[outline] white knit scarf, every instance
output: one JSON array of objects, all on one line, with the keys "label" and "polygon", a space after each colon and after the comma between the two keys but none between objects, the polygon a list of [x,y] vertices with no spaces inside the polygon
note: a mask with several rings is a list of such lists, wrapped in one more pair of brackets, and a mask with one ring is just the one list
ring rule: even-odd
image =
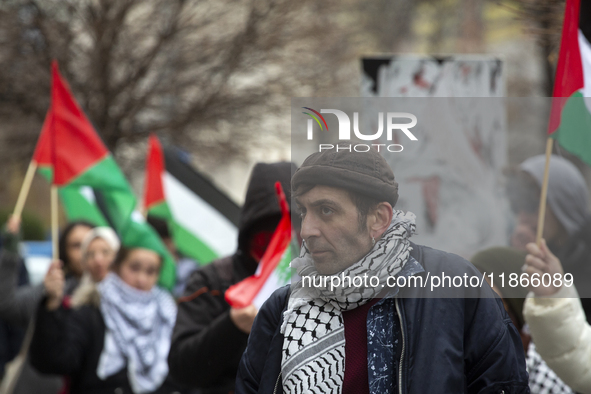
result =
[{"label": "white knit scarf", "polygon": [[134,393],[143,393],[155,391],[161,386],[168,374],[168,368],[167,359],[170,347],[172,331],[175,323],[177,309],[174,300],[167,292],[155,286],[149,291],[142,291],[129,286],[115,274],[110,272],[98,286],[101,297],[101,310],[106,326],[104,345],[99,361],[97,372],[99,378],[104,379],[118,372],[126,366],[131,387]]},{"label": "white knit scarf", "polygon": [[[371,287],[341,286],[331,291],[329,286],[322,288],[302,287],[302,279],[294,285],[290,296],[281,331],[284,335],[282,362],[281,366],[283,390],[287,393],[341,393],[344,379],[345,351],[345,341],[342,311],[352,310],[374,298],[386,287],[387,277],[396,275],[408,260],[411,250],[409,238],[415,231],[415,215],[410,212],[394,211],[393,219],[388,229],[376,243],[369,253],[356,263],[336,275],[340,277],[361,277],[365,274],[379,278],[379,285]],[[304,242],[300,258],[293,260],[291,266],[296,269],[299,275],[315,278],[323,277],[317,272]]]}]

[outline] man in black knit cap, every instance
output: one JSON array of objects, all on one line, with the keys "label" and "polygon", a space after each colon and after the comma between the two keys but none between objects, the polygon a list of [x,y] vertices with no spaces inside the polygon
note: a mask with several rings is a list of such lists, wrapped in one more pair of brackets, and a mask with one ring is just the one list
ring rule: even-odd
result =
[{"label": "man in black knit cap", "polygon": [[259,311],[238,371],[236,393],[431,393],[529,393],[525,359],[520,337],[499,300],[486,285],[471,292],[460,288],[455,297],[443,291],[444,298],[433,294],[429,287],[395,285],[400,283],[435,275],[483,277],[472,265],[461,257],[412,243],[409,239],[415,230],[415,214],[392,209],[398,198],[398,187],[391,168],[377,151],[354,152],[340,146],[309,155],[292,179],[292,192],[302,219],[301,235],[304,241],[301,256],[290,263],[301,277],[296,283],[277,290]]}]

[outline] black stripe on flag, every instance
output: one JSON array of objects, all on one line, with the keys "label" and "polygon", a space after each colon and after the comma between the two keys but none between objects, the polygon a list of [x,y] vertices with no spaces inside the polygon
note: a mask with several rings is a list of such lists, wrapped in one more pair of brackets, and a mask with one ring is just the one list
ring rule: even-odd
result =
[{"label": "black stripe on flag", "polygon": [[107,204],[106,204],[104,196],[100,189],[92,188],[93,193],[95,198],[95,202],[99,210],[110,227],[115,231],[116,228],[107,208]]},{"label": "black stripe on flag", "polygon": [[581,0],[579,12],[579,28],[585,37],[586,37],[587,41],[591,43],[591,0]]},{"label": "black stripe on flag", "polygon": [[234,202],[224,193],[218,189],[207,179],[184,160],[182,160],[177,149],[170,147],[165,147],[164,151],[166,171],[172,175],[194,193],[227,218],[232,223],[237,227],[239,222],[240,214],[240,207]]}]

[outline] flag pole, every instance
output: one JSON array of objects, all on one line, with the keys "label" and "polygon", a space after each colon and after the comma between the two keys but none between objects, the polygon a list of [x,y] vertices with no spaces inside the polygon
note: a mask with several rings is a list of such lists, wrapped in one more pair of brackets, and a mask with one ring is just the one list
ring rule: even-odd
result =
[{"label": "flag pole", "polygon": [[36,162],[32,159],[28,167],[17,201],[13,214],[13,216],[20,218],[28,195],[37,166]]},{"label": "flag pole", "polygon": [[553,139],[548,137],[546,147],[546,157],[543,180],[541,190],[541,194],[539,207],[538,220],[536,239],[536,245],[540,246],[543,233],[545,217],[547,195],[548,183],[549,171],[549,167],[553,144]]},{"label": "flag pole", "polygon": [[51,223],[52,245],[52,258],[54,261],[59,259],[59,254],[58,233],[59,229],[58,224],[58,190],[56,185],[51,185]]}]

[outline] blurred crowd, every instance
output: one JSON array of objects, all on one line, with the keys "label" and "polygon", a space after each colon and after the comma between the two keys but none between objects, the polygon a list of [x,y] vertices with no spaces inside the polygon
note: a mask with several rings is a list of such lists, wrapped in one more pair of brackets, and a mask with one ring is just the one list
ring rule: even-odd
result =
[{"label": "blurred crowd", "polygon": [[[234,393],[238,365],[245,349],[257,311],[256,307],[232,308],[223,296],[229,287],[254,274],[281,216],[274,187],[278,180],[288,192],[295,164],[282,162],[257,164],[252,171],[240,218],[238,247],[234,254],[202,267],[176,252],[165,222],[148,218],[177,260],[177,285],[171,293],[156,286],[163,258],[151,249],[122,247],[117,234],[109,227],[96,227],[86,222],[70,222],[63,228],[59,241],[59,261],[53,261],[40,285],[29,285],[26,267],[19,253],[20,218],[12,216],[2,229],[0,258],[0,361],[1,393]],[[576,167],[566,159],[554,155],[551,160],[545,225],[541,244],[535,242],[540,192],[546,157],[538,156],[524,161],[508,182],[508,194],[515,219],[514,229],[507,244],[479,252],[470,260],[482,273],[509,274],[573,274],[574,286],[567,287],[564,282],[547,287],[500,287],[496,281],[493,288],[502,300],[508,315],[522,337],[531,393],[591,393],[591,293],[591,220],[588,190],[584,179]]]}]

